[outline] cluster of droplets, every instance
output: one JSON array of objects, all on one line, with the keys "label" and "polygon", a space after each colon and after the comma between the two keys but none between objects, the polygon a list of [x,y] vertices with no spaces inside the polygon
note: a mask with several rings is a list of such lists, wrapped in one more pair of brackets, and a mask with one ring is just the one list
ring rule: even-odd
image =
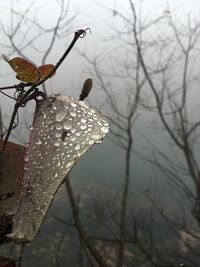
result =
[{"label": "cluster of droplets", "polygon": [[[43,219],[57,189],[69,171],[83,154],[95,143],[99,143],[109,130],[107,121],[97,110],[88,106],[82,101],[78,101],[66,96],[59,95],[46,100],[42,100],[31,131],[30,145],[24,159],[25,161],[25,181],[22,194],[19,200],[17,213],[15,217],[13,230],[18,237],[24,235],[24,239],[32,239],[39,227]],[[25,216],[25,221],[22,220],[22,216]]]}]

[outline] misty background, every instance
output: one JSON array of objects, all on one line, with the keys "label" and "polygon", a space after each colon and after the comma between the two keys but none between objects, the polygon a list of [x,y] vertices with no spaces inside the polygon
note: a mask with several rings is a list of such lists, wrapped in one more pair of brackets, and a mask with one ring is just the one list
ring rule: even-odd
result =
[{"label": "misty background", "polygon": [[[96,107],[110,119],[110,128],[119,135],[113,135],[111,131],[101,144],[97,145],[84,155],[70,173],[70,178],[76,196],[80,197],[80,207],[84,229],[89,234],[108,234],[96,217],[104,215],[108,224],[112,227],[108,206],[114,211],[119,209],[124,186],[124,171],[126,167],[126,149],[121,149],[121,132],[116,131],[116,125],[112,123],[112,118],[116,118],[110,105],[108,96],[102,88],[102,81],[98,75],[103,78],[103,83],[114,100],[121,113],[127,114],[131,99],[136,96],[135,85],[135,76],[137,49],[131,30],[131,24],[133,15],[129,1],[73,1],[0,1],[1,26],[0,35],[0,52],[11,58],[22,55],[39,66],[53,36],[50,30],[55,26],[63,3],[67,9],[66,15],[69,21],[64,20],[57,37],[44,63],[55,64],[62,55],[71,41],[76,30],[90,28],[92,34],[88,32],[85,38],[78,40],[74,47],[53,78],[45,83],[47,94],[64,94],[78,99],[84,80],[88,78],[93,78],[93,88],[87,100],[90,105]],[[154,96],[146,80],[141,89],[134,121],[131,132],[133,140],[130,163],[130,176],[128,197],[127,228],[134,231],[135,224],[141,225],[140,236],[149,247],[156,242],[161,259],[167,250],[169,254],[165,260],[173,263],[175,267],[184,262],[185,266],[199,266],[199,229],[198,222],[191,213],[192,205],[180,188],[170,177],[175,171],[175,165],[182,168],[180,176],[191,192],[195,194],[196,189],[187,167],[187,163],[184,155],[170,137],[160,119]],[[187,75],[187,102],[186,107],[188,126],[199,122],[199,47],[199,26],[200,5],[199,1],[173,0],[167,1],[161,0],[153,1],[133,1],[141,24],[142,34],[138,33],[144,44],[144,56],[157,88],[161,91],[163,84],[161,66],[172,56],[165,74],[168,88],[166,96],[170,96],[163,105],[166,115],[173,108],[181,103],[181,90],[185,60],[182,56],[182,52],[178,36],[187,47],[189,28],[197,40],[191,52]],[[78,256],[80,245],[76,229],[69,224],[73,220],[65,186],[63,184],[57,193],[39,234],[33,242],[23,247],[23,255],[22,266],[44,266],[90,266],[86,258],[81,265]],[[28,103],[19,113],[19,125],[12,133],[10,140],[25,145],[27,141],[34,111],[34,103]],[[158,265],[160,261],[156,259],[156,265],[131,244],[127,251],[125,266],[171,266],[169,265]],[[0,60],[1,87],[18,83],[14,72],[4,60]],[[4,130],[8,127],[14,101],[1,94],[1,108]],[[7,244],[0,247],[1,255],[17,258],[22,252],[20,245]],[[197,130],[192,146],[194,159],[199,163],[199,134]],[[198,238],[186,245],[182,239],[182,231],[193,232]],[[17,14],[27,14],[14,39],[10,35],[19,21]],[[173,116],[166,119],[178,137],[178,123]],[[173,173],[165,172],[164,167],[159,169],[158,161],[170,167]],[[33,25],[32,20],[41,26],[41,34],[38,35],[38,28]],[[171,17],[179,32],[176,35],[171,23]],[[140,79],[144,77],[142,69],[140,69]],[[6,94],[13,95],[12,90],[7,90]],[[188,248],[183,252],[183,243]],[[18,52],[12,43],[17,44]]]}]

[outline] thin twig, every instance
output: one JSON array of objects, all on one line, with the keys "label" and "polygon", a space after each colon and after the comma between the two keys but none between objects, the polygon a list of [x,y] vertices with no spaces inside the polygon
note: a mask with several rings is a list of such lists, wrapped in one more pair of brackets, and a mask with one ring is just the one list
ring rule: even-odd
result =
[{"label": "thin twig", "polygon": [[[81,38],[85,37],[87,30],[91,30],[88,28],[84,30],[83,29],[77,30],[74,35],[74,37],[72,41],[63,55],[50,73],[43,79],[32,85],[26,92],[22,92],[21,98],[16,101],[13,112],[11,118],[8,130],[7,130],[2,149],[3,151],[9,138],[11,132],[13,128],[13,126],[19,107],[25,106],[27,102],[33,99],[36,99],[39,95],[44,97],[45,96],[43,92],[38,91],[37,87],[42,84],[48,79],[52,76],[52,75],[59,67],[65,59],[75,44],[78,39]],[[23,88],[28,85],[23,83],[18,85],[14,85],[14,88],[19,88],[20,85]],[[8,89],[12,89],[10,86],[6,88]],[[3,91],[5,88],[4,86],[4,89],[2,88]]]}]

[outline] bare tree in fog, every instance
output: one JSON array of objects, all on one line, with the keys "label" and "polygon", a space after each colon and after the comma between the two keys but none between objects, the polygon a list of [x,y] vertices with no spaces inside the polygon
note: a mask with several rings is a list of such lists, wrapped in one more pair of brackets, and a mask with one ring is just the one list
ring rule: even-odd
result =
[{"label": "bare tree in fog", "polygon": [[[119,227],[118,246],[117,252],[115,256],[117,258],[116,263],[116,267],[121,267],[124,262],[124,256],[126,244],[127,234],[126,230],[127,224],[127,214],[130,207],[128,204],[128,198],[130,185],[131,175],[132,154],[134,138],[133,137],[133,125],[138,116],[137,110],[139,102],[140,96],[140,92],[145,83],[145,78],[141,79],[140,76],[140,61],[137,56],[136,61],[133,67],[133,75],[130,79],[129,84],[125,82],[122,89],[120,93],[116,96],[112,87],[112,83],[109,83],[109,76],[107,73],[107,80],[104,75],[104,71],[101,71],[101,59],[97,57],[93,60],[89,58],[86,54],[82,54],[86,60],[90,63],[94,72],[95,78],[98,85],[103,91],[106,97],[110,112],[109,120],[110,120],[112,126],[110,131],[111,131],[110,141],[121,148],[124,152],[124,162],[125,166],[124,171],[124,183],[122,193],[120,196],[121,198],[120,211],[118,218],[114,218],[117,220],[117,226]],[[114,73],[113,78],[115,77],[119,79],[118,74]],[[112,63],[118,65],[119,61]],[[128,71],[122,75],[128,75]],[[124,79],[121,76],[120,79]]]},{"label": "bare tree in fog", "polygon": [[[200,33],[200,23],[192,21],[188,16],[187,27],[181,24],[177,25],[174,21],[173,14],[168,9],[161,19],[164,20],[165,30],[156,36],[156,39],[153,38],[153,30],[149,27],[149,34],[147,31],[147,26],[154,26],[155,22],[159,30],[159,20],[153,22],[146,20],[146,26],[142,24],[134,3],[130,0],[130,8],[132,12],[132,18],[129,22],[126,17],[119,13],[119,15],[125,22],[131,26],[128,32],[133,34],[138,57],[145,77],[148,85],[147,89],[151,89],[154,99],[151,103],[143,101],[140,103],[150,111],[157,112],[163,125],[163,130],[170,136],[172,143],[173,158],[161,151],[157,150],[153,150],[152,159],[146,159],[155,164],[172,184],[175,189],[182,194],[186,203],[191,210],[194,217],[199,225],[199,192],[200,188],[199,184],[200,180],[199,173],[199,153],[197,147],[199,143],[199,118],[194,115],[199,103],[195,103],[195,92],[197,97],[199,96],[197,91],[199,86],[199,72],[195,70],[196,62],[196,56],[198,59],[198,49]],[[168,217],[163,210],[158,208],[158,204],[155,204],[148,195],[149,201],[156,207],[166,223],[170,223],[172,228],[176,231],[178,238],[183,239],[180,235],[182,228],[193,240],[193,242],[199,244],[199,233],[194,232],[194,229],[189,227],[184,221],[179,225]],[[183,254],[178,256],[190,266],[196,266],[196,260],[190,259],[198,256],[198,250],[195,252],[193,248],[186,243],[188,247],[189,257],[184,258]],[[194,106],[190,106],[194,103]]]},{"label": "bare tree in fog", "polygon": [[[115,53],[110,55],[112,63],[107,66],[100,55],[92,59],[83,54],[86,60],[90,63],[98,85],[106,95],[106,101],[111,111],[110,120],[112,126],[110,140],[126,152],[125,165],[124,185],[120,210],[119,233],[120,240],[118,244],[117,261],[116,266],[122,266],[124,262],[125,245],[128,237],[135,241],[135,249],[137,248],[145,255],[151,266],[176,266],[182,262],[191,266],[198,266],[198,249],[200,239],[199,230],[188,225],[184,209],[190,209],[195,220],[200,224],[200,177],[199,154],[198,150],[200,121],[196,115],[199,105],[194,96],[199,97],[199,72],[197,68],[198,51],[200,32],[200,22],[194,22],[188,15],[186,25],[177,22],[173,13],[167,8],[158,18],[152,19],[148,17],[142,20],[142,11],[130,0],[129,2],[131,14],[124,14],[119,10],[114,10],[113,16],[120,18],[123,23],[123,31],[117,26],[113,35],[113,41],[119,45],[114,48]],[[135,233],[130,233],[127,224],[127,207],[128,188],[130,184],[130,174],[131,154],[134,150],[133,141],[133,124],[141,107],[153,114],[159,114],[160,122],[158,132],[163,132],[163,138],[168,134],[170,141],[169,147],[171,151],[171,155],[150,145],[152,153],[149,157],[142,154],[142,158],[156,166],[162,174],[171,184],[172,188],[176,190],[184,200],[180,209],[182,213],[182,221],[178,222],[168,215],[161,203],[154,201],[149,192],[145,192],[148,201],[175,235],[187,248],[187,255],[184,255],[174,247],[174,252],[167,253],[161,249],[151,233],[141,240],[134,239],[139,227],[142,232],[142,227],[136,223]],[[143,241],[147,238],[152,240],[148,245]],[[196,243],[195,248],[190,243]],[[175,257],[169,255],[175,253]],[[120,89],[114,87],[119,85]],[[141,157],[142,152],[139,151]]]},{"label": "bare tree in fog", "polygon": [[[158,150],[153,152],[153,158],[151,162],[156,165],[163,174],[182,195],[197,222],[200,226],[200,172],[199,155],[197,147],[199,143],[199,127],[200,123],[199,118],[194,115],[199,106],[194,100],[196,91],[199,89],[199,80],[198,78],[199,72],[195,70],[196,59],[194,58],[198,57],[198,48],[200,41],[200,23],[192,21],[190,17],[187,18],[187,26],[181,24],[177,25],[169,9],[167,10],[166,17],[170,28],[172,32],[172,36],[165,36],[161,42],[162,44],[160,49],[164,50],[163,45],[167,53],[171,49],[172,53],[165,61],[159,58],[159,72],[157,72],[157,66],[152,66],[144,55],[143,50],[143,44],[140,40],[138,16],[137,15],[135,6],[131,0],[130,1],[130,6],[133,16],[133,26],[132,30],[134,35],[135,42],[144,74],[147,80],[149,89],[151,89],[155,100],[153,110],[157,112],[164,127],[163,130],[167,132],[172,142],[172,149],[177,156],[173,158]],[[200,237],[199,233],[195,233],[193,229],[183,222],[182,226],[185,234],[189,236],[199,245]],[[192,255],[197,257],[198,251],[194,253],[193,248],[189,246],[190,258],[185,259],[191,266],[196,265],[191,259]],[[182,228],[174,223],[176,222],[171,222],[177,231]],[[168,39],[171,43],[168,47],[164,46]],[[178,78],[174,78],[173,71],[177,72]],[[167,221],[169,219],[164,213],[160,211]]]},{"label": "bare tree in fog", "polygon": [[[161,76],[152,64],[147,63],[144,56],[142,43],[139,40],[137,15],[134,5],[130,0],[130,4],[133,14],[133,32],[142,68],[150,89],[151,89],[155,99],[155,105],[152,109],[156,110],[164,127],[164,129],[169,135],[174,145],[181,153],[184,158],[180,158],[180,162],[175,162],[163,154],[157,154],[166,161],[164,166],[156,155],[156,163],[171,180],[185,195],[189,203],[193,206],[192,213],[200,225],[200,209],[199,198],[200,194],[199,189],[200,179],[199,175],[200,171],[199,167],[198,152],[195,147],[199,142],[199,133],[198,133],[200,122],[195,116],[194,109],[191,105],[193,100],[190,94],[195,90],[194,85],[198,87],[198,73],[195,73],[195,58],[197,55],[200,36],[200,23],[192,25],[192,21],[188,19],[188,28],[179,29],[173,21],[170,11],[167,16],[174,35],[170,41],[174,44],[172,57],[168,58],[165,63],[160,62],[160,70]],[[193,182],[195,190],[192,190],[182,178],[184,176],[188,178]],[[179,73],[178,81],[173,80],[173,74],[168,74],[169,71]],[[155,83],[159,81],[159,86]],[[179,69],[176,68],[179,63]]]}]

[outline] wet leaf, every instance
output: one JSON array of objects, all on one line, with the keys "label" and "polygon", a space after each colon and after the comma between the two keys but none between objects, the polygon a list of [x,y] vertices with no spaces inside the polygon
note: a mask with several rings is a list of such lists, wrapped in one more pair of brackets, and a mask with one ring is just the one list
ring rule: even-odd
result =
[{"label": "wet leaf", "polygon": [[82,101],[78,101],[66,96],[58,95],[45,100],[41,100],[36,114],[30,139],[30,143],[26,158],[24,185],[17,204],[16,215],[14,216],[12,233],[8,236],[17,241],[30,241],[35,237],[58,188],[68,173],[86,151],[90,149],[92,145],[101,141],[108,131],[108,124],[105,118],[95,109],[88,106]]},{"label": "wet leaf", "polygon": [[0,256],[0,267],[15,267],[16,266],[15,261],[15,260],[8,258]]},{"label": "wet leaf", "polygon": [[[55,67],[53,64],[45,64],[47,65],[43,65],[38,68],[39,74],[40,75],[40,79],[45,79],[47,75],[49,75],[51,72]],[[55,71],[52,75],[52,76],[55,75]]]},{"label": "wet leaf", "polygon": [[[16,200],[22,187],[23,176],[24,172],[24,159],[25,147],[22,146],[11,142],[7,142],[5,149],[1,152],[0,157],[0,215],[5,214],[12,211],[13,207],[14,209],[16,205]],[[4,144],[2,143],[4,142],[0,141],[0,145]]]}]

